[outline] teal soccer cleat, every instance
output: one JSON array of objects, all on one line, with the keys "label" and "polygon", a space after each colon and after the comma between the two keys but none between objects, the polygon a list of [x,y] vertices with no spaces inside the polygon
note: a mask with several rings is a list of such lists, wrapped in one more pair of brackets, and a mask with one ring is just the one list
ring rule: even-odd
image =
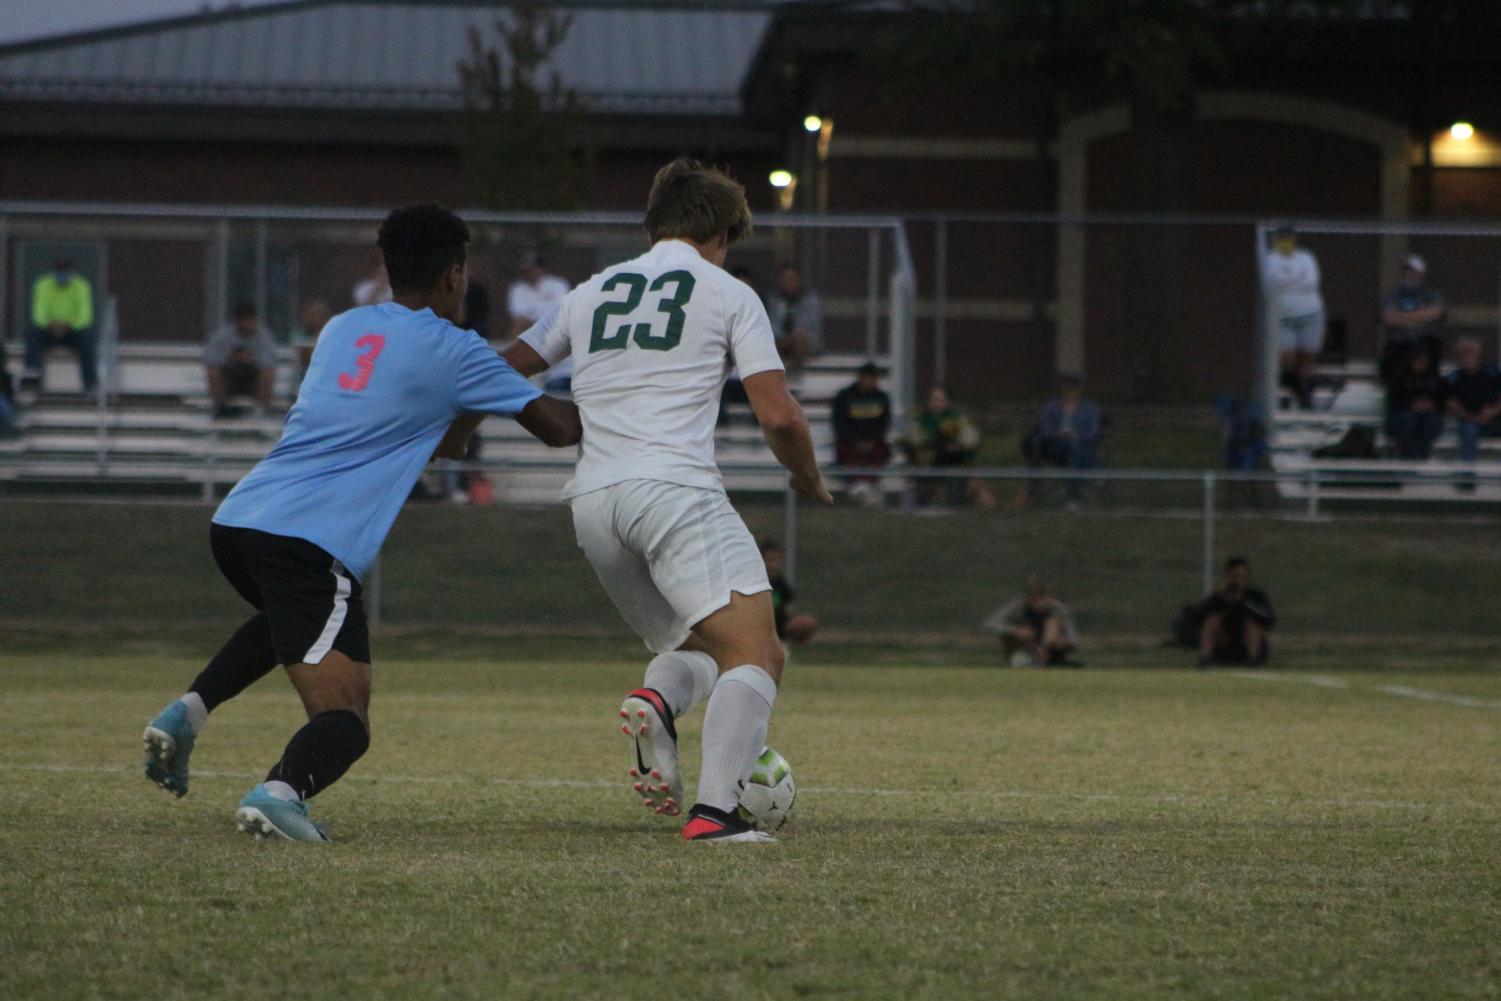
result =
[{"label": "teal soccer cleat", "polygon": [[180,701],[174,701],[161,711],[147,726],[143,735],[146,777],[162,788],[181,798],[188,793],[189,779],[188,762],[195,742],[195,733],[188,719],[186,706]]},{"label": "teal soccer cleat", "polygon": [[272,795],[266,791],[264,785],[256,785],[241,801],[235,814],[238,830],[262,838],[278,837],[286,840],[325,843],[332,841],[323,826],[309,818],[307,804],[300,800],[285,800]]}]

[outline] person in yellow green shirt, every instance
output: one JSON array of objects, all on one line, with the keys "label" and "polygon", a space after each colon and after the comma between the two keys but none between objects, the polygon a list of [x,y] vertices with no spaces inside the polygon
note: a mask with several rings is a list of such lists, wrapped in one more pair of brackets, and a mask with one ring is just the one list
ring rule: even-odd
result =
[{"label": "person in yellow green shirt", "polygon": [[71,260],[58,260],[53,270],[35,282],[32,297],[32,324],[26,338],[22,389],[41,389],[43,356],[51,347],[64,346],[74,351],[78,358],[84,392],[92,394],[96,389],[97,377],[92,288],[89,282],[76,271]]}]

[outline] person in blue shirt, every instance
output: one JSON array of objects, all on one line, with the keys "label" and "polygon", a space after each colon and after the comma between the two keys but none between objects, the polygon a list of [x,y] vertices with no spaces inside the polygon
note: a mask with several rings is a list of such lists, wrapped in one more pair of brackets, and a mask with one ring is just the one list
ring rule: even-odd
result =
[{"label": "person in blue shirt", "polygon": [[455,214],[433,204],[393,210],[382,225],[378,239],[393,290],[394,300],[345,311],[324,326],[279,444],[229,493],[214,515],[209,538],[216,562],[235,590],[257,610],[195,679],[187,694],[169,704],[145,729],[146,777],[179,797],[188,793],[188,757],[209,712],[281,664],[310,716],[265,779],[242,799],[235,817],[242,832],[303,841],[328,841],[324,828],[310,819],[305,801],[337,780],[367,750],[371,663],[361,584],[420,473],[435,452],[449,458],[458,442],[444,436],[460,414],[508,414],[549,446],[576,445],[582,429],[574,404],[543,395],[472,331],[457,328],[468,282],[467,227]]},{"label": "person in blue shirt", "polygon": [[[1036,467],[1051,465],[1071,469],[1089,469],[1098,465],[1098,449],[1103,433],[1103,420],[1098,404],[1082,396],[1082,375],[1066,372],[1059,375],[1060,393],[1046,403],[1039,414],[1038,424],[1023,441],[1022,450],[1029,466]],[[1066,485],[1066,507],[1073,511],[1079,505],[1083,481],[1069,478]],[[1028,501],[1037,493],[1038,483],[1032,480],[1025,495]]]}]

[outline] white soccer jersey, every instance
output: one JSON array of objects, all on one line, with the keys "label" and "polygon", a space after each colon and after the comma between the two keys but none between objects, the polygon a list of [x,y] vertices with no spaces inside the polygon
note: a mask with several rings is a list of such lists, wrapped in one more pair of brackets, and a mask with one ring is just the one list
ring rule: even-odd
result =
[{"label": "white soccer jersey", "polygon": [[661,480],[687,486],[723,489],[713,447],[721,391],[730,368],[738,367],[741,378],[783,368],[764,306],[751,288],[703,258],[689,243],[664,239],[640,257],[597,274],[567,295],[551,324],[545,318],[521,337],[551,365],[570,355],[574,363],[572,393],[581,414],[584,432],[575,478],[565,487],[564,496],[570,498],[631,479]]}]

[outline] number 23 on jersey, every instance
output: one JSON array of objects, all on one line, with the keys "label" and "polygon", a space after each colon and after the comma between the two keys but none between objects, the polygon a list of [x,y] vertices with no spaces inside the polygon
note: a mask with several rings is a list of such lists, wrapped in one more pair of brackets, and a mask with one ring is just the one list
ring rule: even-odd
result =
[{"label": "number 23 on jersey", "polygon": [[[601,303],[593,314],[589,352],[625,349],[630,340],[643,350],[666,351],[675,348],[680,343],[686,318],[683,308],[689,303],[695,287],[695,277],[687,270],[675,270],[662,274],[648,284],[647,276],[638,273],[622,272],[612,276],[603,283],[600,290],[608,295],[624,288],[625,298]],[[670,285],[673,293],[661,297],[655,304],[655,314],[666,317],[665,329],[660,333],[656,333],[656,316],[649,322],[621,322],[612,333],[609,329],[612,317],[629,318],[636,312],[647,292],[665,292]]]}]

